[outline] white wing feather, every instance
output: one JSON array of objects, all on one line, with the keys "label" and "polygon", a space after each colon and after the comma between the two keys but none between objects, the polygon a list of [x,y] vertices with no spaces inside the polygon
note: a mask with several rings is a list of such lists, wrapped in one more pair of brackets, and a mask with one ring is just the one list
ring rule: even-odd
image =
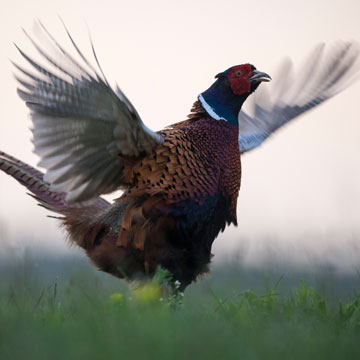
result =
[{"label": "white wing feather", "polygon": [[270,91],[265,87],[260,87],[248,101],[253,111],[253,117],[242,111],[239,115],[239,145],[241,154],[257,147],[274,132],[289,121],[329,99],[343,90],[352,83],[359,74],[359,45],[352,43],[339,42],[328,52],[324,54],[324,45],[319,45],[311,54],[295,78],[290,60],[286,60],[281,67],[278,76],[273,76],[275,80]]},{"label": "white wing feather", "polygon": [[28,36],[33,45],[47,62],[51,71],[40,65],[19,49],[20,53],[35,70],[33,74],[14,63],[21,76],[16,76],[21,86],[17,92],[31,110],[34,150],[41,158],[39,165],[47,170],[44,179],[51,184],[50,190],[67,192],[66,202],[80,202],[95,198],[102,194],[109,193],[121,187],[123,166],[118,155],[135,156],[149,152],[163,142],[162,137],[145,126],[134,107],[118,87],[115,93],[110,87],[100,68],[101,76],[84,57],[69,34],[70,39],[84,65],[82,65],[65,51],[40,23],[47,40],[47,49],[56,53],[52,58]]}]

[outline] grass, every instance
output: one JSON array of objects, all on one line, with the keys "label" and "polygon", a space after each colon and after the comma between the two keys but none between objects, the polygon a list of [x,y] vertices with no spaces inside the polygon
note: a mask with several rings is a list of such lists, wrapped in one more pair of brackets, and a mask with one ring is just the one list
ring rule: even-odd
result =
[{"label": "grass", "polygon": [[211,275],[197,284],[190,286],[184,296],[182,306],[174,306],[180,302],[164,300],[156,282],[152,282],[143,287],[130,289],[122,282],[93,270],[84,262],[76,259],[52,260],[38,260],[29,258],[16,264],[9,263],[0,265],[0,359],[52,359],[231,359],[360,359],[360,297],[356,292],[360,282],[358,276],[340,277],[332,273],[306,273],[300,278],[300,274],[242,269],[235,265],[217,266]]}]

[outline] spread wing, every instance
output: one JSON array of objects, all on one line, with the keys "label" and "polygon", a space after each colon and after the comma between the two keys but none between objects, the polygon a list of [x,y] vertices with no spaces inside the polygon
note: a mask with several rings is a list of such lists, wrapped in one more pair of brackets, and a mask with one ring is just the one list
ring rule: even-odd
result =
[{"label": "spread wing", "polygon": [[119,88],[113,91],[102,72],[93,49],[94,56],[101,74],[89,63],[78,48],[67,30],[66,30],[80,60],[75,60],[48,32],[40,23],[46,43],[46,52],[27,35],[37,50],[47,63],[47,69],[19,49],[21,54],[33,68],[33,73],[14,63],[18,71],[17,79],[21,85],[18,89],[18,93],[30,109],[30,113],[33,124],[33,136],[34,150],[41,158],[39,165],[46,169],[44,180],[50,184],[50,189],[67,193],[66,202],[82,202],[115,190],[122,186],[122,174],[123,166],[119,155],[135,157],[149,152],[163,142],[162,137],[145,126],[134,107]]},{"label": "spread wing", "polygon": [[242,111],[239,115],[239,142],[240,152],[243,153],[257,147],[276,130],[291,120],[329,99],[343,90],[352,83],[359,74],[359,48],[357,44],[340,42],[328,51],[324,52],[324,45],[320,45],[313,51],[301,70],[295,78],[290,60],[285,61],[273,83],[270,95],[266,87],[262,87],[256,91],[250,100],[253,110],[253,117]]}]

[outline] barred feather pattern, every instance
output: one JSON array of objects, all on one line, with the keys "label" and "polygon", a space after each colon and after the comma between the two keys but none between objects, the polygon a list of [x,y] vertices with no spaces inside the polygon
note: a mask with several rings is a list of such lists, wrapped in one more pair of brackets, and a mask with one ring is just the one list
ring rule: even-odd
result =
[{"label": "barred feather pattern", "polygon": [[85,202],[106,193],[112,192],[124,186],[121,181],[123,165],[117,157],[118,153],[130,156],[140,156],[143,152],[147,153],[162,143],[163,139],[157,134],[145,126],[135,108],[118,86],[113,90],[109,85],[99,66],[98,70],[88,62],[67,30],[69,38],[77,54],[78,60],[70,55],[52,36],[40,22],[39,30],[44,34],[45,50],[26,33],[26,35],[46,64],[42,65],[17,47],[21,55],[33,70],[28,70],[19,65],[14,64],[17,71],[15,76],[19,83],[18,94],[26,103],[30,110],[30,114],[33,124],[33,134],[34,150],[41,158],[39,165],[47,170],[44,178],[50,185],[51,190],[66,193],[67,203]]},{"label": "barred feather pattern", "polygon": [[43,180],[43,173],[17,159],[3,152],[0,152],[0,169],[17,180],[21,184],[27,187],[31,193],[30,195],[40,202],[38,203],[44,207],[55,212],[60,213],[67,210],[68,206],[65,202],[65,194],[54,192],[49,189],[49,184]]}]

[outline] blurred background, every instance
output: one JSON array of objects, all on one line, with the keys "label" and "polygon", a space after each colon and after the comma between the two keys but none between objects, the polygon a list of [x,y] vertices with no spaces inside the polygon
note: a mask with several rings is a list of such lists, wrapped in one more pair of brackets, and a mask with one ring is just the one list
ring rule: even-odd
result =
[{"label": "blurred background", "polygon": [[[41,1],[3,0],[0,18],[0,149],[32,165],[36,165],[38,159],[32,152],[30,125],[27,108],[17,96],[10,60],[24,64],[14,46],[13,41],[30,54],[36,54],[22,32],[21,27],[31,32],[34,27],[34,19],[39,18],[53,35],[67,48],[71,47],[58,16],[64,20],[79,47],[92,59],[88,29],[91,34],[100,63],[110,83],[117,82],[133,103],[146,124],[154,130],[185,119],[198,94],[210,86],[216,74],[233,65],[248,62],[271,75],[282,76],[276,68],[287,55],[299,66],[316,44],[323,42],[330,44],[339,39],[360,41],[360,2],[355,0],[314,1],[292,2],[280,0],[254,2],[234,0],[213,1],[209,0],[97,1]],[[356,272],[360,265],[360,175],[359,108],[360,81],[342,93],[279,131],[261,147],[242,157],[243,175],[238,205],[238,228],[231,227],[218,237],[214,246],[215,262],[229,260],[257,267],[283,264],[308,269],[310,265],[325,266],[340,272]],[[36,206],[34,200],[25,194],[25,189],[5,174],[0,173],[0,256],[21,258],[30,250],[38,254],[47,252],[51,257],[82,256],[78,249],[66,245],[65,236],[54,219],[47,218],[48,212]],[[110,200],[118,196],[114,194],[106,197]]]}]

